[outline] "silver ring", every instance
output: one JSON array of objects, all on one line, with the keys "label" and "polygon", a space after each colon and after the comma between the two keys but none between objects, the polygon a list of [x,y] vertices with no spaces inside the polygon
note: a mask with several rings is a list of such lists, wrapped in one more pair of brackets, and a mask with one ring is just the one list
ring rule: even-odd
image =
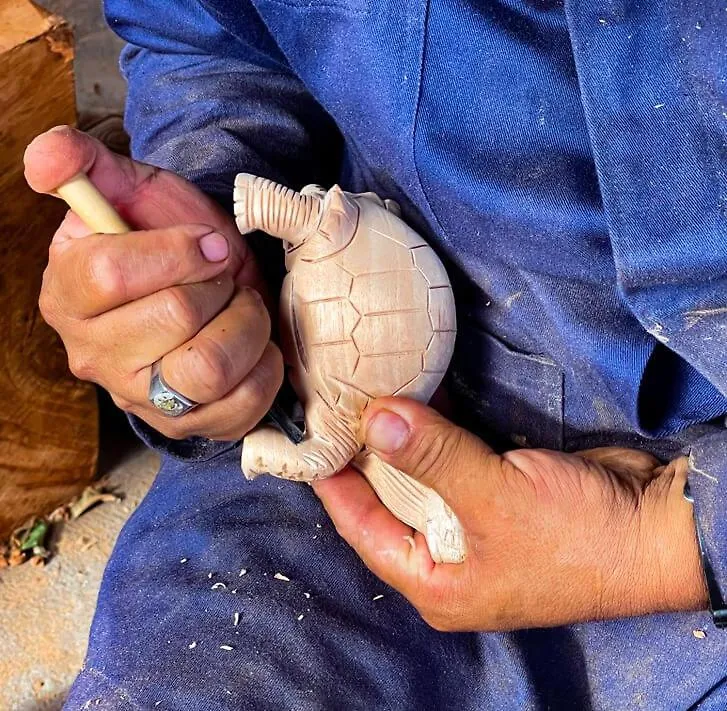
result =
[{"label": "silver ring", "polygon": [[199,404],[176,391],[167,384],[162,377],[160,365],[161,361],[159,360],[152,364],[150,385],[148,395],[148,399],[152,405],[156,408],[163,414],[170,417],[178,417],[184,415]]}]

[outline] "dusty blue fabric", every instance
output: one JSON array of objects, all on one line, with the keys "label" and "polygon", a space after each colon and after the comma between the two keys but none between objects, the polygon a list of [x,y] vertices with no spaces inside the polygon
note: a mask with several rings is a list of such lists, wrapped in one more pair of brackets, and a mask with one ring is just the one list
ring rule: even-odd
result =
[{"label": "dusty blue fabric", "polygon": [[[459,421],[498,446],[542,446],[569,451],[606,444],[636,445],[667,459],[682,450],[692,452],[692,490],[714,564],[727,591],[726,435],[727,391],[727,173],[727,10],[716,0],[666,3],[432,0],[106,0],[110,25],[130,43],[121,61],[130,85],[127,118],[135,156],[185,175],[229,207],[234,173],[245,170],[281,180],[294,187],[316,181],[393,197],[445,260],[455,285],[461,331],[448,383]],[[164,467],[151,493],[125,527],[104,579],[85,669],[74,688],[69,709],[98,697],[109,708],[157,708],[644,709],[727,709],[727,638],[709,626],[708,614],[662,616],[502,635],[443,635],[430,631],[391,590],[374,605],[373,596],[383,590],[334,534],[307,487],[269,481],[243,482],[234,445],[197,440],[173,444],[140,426],[145,441],[165,453]],[[242,615],[238,629],[230,626],[237,606]],[[291,583],[270,579],[279,570]],[[229,588],[209,590],[216,579]]]}]

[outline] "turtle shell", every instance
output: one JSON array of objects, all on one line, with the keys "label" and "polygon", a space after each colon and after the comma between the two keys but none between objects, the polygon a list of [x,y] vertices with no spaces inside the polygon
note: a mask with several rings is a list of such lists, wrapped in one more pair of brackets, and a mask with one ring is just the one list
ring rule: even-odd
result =
[{"label": "turtle shell", "polygon": [[451,358],[456,332],[454,299],[446,271],[435,253],[423,239],[398,218],[369,200],[358,199],[360,214],[356,235],[343,250],[324,260],[313,262],[298,262],[290,275],[295,339],[301,363],[310,376],[321,379],[323,387],[315,388],[332,406],[342,385],[352,388],[368,398],[390,395],[404,395],[425,401],[429,399],[441,381]]}]

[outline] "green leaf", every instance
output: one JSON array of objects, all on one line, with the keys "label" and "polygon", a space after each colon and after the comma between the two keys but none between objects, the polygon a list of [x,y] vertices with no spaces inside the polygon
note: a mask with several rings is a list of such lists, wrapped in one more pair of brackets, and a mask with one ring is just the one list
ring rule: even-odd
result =
[{"label": "green leaf", "polygon": [[27,551],[39,546],[42,546],[49,528],[48,524],[45,520],[41,519],[34,523],[32,527],[30,528],[21,542],[20,547],[20,551]]}]

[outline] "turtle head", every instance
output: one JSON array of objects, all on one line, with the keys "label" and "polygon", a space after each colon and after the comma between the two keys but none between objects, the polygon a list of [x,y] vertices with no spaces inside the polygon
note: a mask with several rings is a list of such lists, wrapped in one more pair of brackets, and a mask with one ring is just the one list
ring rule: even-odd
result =
[{"label": "turtle head", "polygon": [[288,247],[287,254],[305,261],[320,261],[341,251],[352,241],[358,225],[359,208],[354,200],[336,184],[327,193],[319,189],[316,193],[309,189],[305,189],[303,194],[314,195],[321,201],[318,221],[314,229],[307,232],[300,243]]}]

